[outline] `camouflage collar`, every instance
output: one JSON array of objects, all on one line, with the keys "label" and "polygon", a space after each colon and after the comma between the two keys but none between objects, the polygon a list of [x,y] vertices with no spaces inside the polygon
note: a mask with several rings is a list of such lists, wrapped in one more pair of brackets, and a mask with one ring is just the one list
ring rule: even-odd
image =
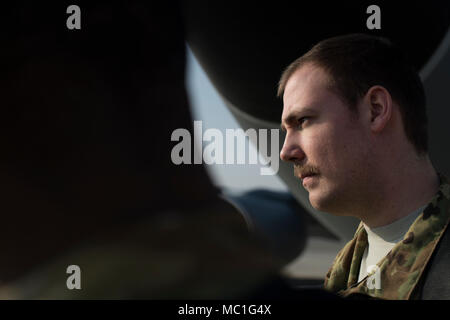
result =
[{"label": "camouflage collar", "polygon": [[450,217],[450,185],[444,176],[439,175],[440,182],[439,190],[427,206],[410,227],[404,237],[377,265],[375,272],[358,282],[359,269],[363,254],[367,244],[367,234],[362,223],[358,227],[354,237],[338,254],[325,279],[325,289],[338,293],[343,296],[349,296],[355,294],[360,294],[380,299],[409,299],[414,298],[419,281],[430,258],[449,223]]}]

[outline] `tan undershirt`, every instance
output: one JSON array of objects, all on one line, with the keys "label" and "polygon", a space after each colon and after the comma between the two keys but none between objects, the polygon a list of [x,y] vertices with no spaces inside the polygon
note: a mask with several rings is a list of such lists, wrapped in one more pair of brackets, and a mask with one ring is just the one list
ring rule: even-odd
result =
[{"label": "tan undershirt", "polygon": [[395,245],[400,241],[401,241],[412,224],[418,216],[426,207],[426,204],[410,214],[388,225],[375,228],[371,228],[364,224],[364,227],[368,236],[368,245],[365,250],[361,263],[358,282],[364,279],[375,265],[388,254]]}]

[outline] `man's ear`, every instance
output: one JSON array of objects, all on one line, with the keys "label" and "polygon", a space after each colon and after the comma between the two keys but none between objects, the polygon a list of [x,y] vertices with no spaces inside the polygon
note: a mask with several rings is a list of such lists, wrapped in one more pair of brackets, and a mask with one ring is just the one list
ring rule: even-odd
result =
[{"label": "man's ear", "polygon": [[373,132],[381,132],[385,127],[388,123],[391,118],[393,110],[393,103],[392,98],[389,92],[384,87],[376,85],[370,88],[367,92],[365,98],[367,102],[369,107],[370,121],[370,127]]}]

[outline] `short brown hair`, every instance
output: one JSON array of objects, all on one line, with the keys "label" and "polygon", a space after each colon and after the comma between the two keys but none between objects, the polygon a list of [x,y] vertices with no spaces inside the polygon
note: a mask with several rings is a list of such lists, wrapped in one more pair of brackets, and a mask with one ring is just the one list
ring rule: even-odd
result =
[{"label": "short brown hair", "polygon": [[277,95],[283,97],[286,84],[293,73],[306,63],[313,63],[327,72],[330,78],[332,88],[348,103],[350,109],[356,112],[356,105],[372,86],[379,85],[387,89],[390,93],[393,99],[399,106],[406,135],[409,140],[415,147],[419,154],[428,152],[426,101],[423,85],[417,72],[402,51],[388,39],[364,34],[352,34],[331,38],[321,41],[305,54],[290,64],[283,72],[279,82]]}]

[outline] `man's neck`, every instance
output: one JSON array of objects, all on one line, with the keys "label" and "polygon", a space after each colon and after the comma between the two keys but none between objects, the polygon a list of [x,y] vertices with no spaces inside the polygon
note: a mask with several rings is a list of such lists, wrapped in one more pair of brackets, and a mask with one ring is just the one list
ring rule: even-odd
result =
[{"label": "man's neck", "polygon": [[377,192],[377,196],[373,199],[371,204],[364,209],[364,214],[359,218],[367,225],[372,228],[384,226],[392,223],[406,216],[415,210],[428,203],[436,193],[439,187],[439,178],[427,155],[426,157],[413,163],[400,163],[404,166],[399,166],[396,170],[392,170],[379,178],[376,185],[380,186]]}]

